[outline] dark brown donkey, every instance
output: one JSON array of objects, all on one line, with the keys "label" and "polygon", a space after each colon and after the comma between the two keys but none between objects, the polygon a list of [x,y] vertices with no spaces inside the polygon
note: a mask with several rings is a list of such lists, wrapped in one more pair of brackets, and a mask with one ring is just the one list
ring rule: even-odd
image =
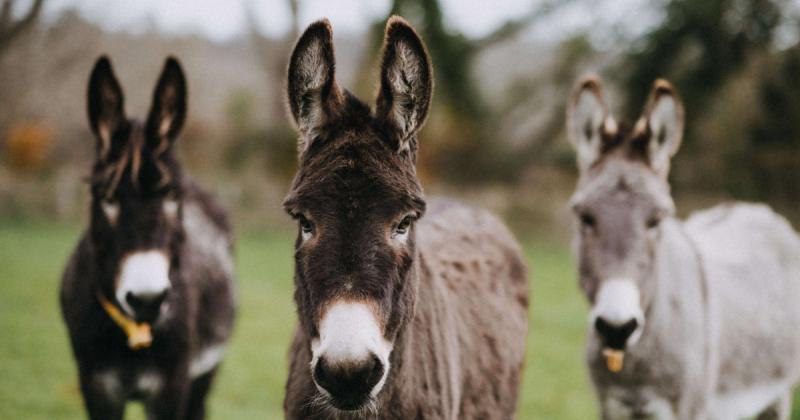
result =
[{"label": "dark brown donkey", "polygon": [[200,419],[204,417],[204,401],[232,328],[235,311],[232,248],[232,234],[225,215],[212,198],[185,176],[173,155],[173,145],[186,115],[186,84],[182,70],[175,58],[168,59],[155,91],[149,117],[145,123],[125,118],[123,94],[107,59],[103,56],[96,63],[89,82],[88,105],[90,125],[96,137],[96,158],[91,177],[91,214],[89,227],[80,240],[63,276],[61,302],[79,372],[81,389],[90,419],[120,419],[127,399],[143,400],[150,419]]},{"label": "dark brown donkey", "polygon": [[283,206],[299,223],[295,257],[295,298],[300,322],[294,334],[284,408],[288,419],[355,418],[408,419],[508,419],[514,417],[527,336],[528,279],[518,244],[500,221],[487,212],[450,201],[433,200],[427,205],[416,173],[417,133],[426,118],[432,92],[432,70],[426,49],[415,31],[400,17],[392,17],[387,24],[377,100],[374,110],[335,84],[332,30],[326,19],[309,26],[296,45],[289,64],[288,99],[299,133],[300,166]]}]

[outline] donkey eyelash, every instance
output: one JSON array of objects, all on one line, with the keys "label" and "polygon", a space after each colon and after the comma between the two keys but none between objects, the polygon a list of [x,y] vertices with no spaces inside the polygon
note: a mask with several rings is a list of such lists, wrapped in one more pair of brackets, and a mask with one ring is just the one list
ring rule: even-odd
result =
[{"label": "donkey eyelash", "polygon": [[290,208],[292,209],[286,209],[286,212],[292,219],[297,220],[302,216],[304,215],[302,211],[296,209]]},{"label": "donkey eyelash", "polygon": [[406,230],[411,224],[413,220],[410,216],[405,216],[398,224],[396,228],[396,230]]},{"label": "donkey eyelash", "polygon": [[297,214],[295,218],[300,228],[302,234],[310,236],[315,231],[315,227],[314,223],[309,220],[305,215],[301,214]]},{"label": "donkey eyelash", "polygon": [[304,215],[299,215],[297,218],[298,222],[300,223],[301,227],[311,229],[313,228],[313,223],[307,219]]}]

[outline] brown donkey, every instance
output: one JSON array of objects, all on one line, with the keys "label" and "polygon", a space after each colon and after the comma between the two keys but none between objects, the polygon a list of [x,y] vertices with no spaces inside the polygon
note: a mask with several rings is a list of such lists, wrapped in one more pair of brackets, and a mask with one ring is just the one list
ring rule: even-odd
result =
[{"label": "brown donkey", "polygon": [[416,173],[417,133],[426,118],[432,92],[432,70],[426,49],[415,31],[402,18],[394,17],[387,22],[376,108],[372,109],[336,84],[332,30],[327,19],[310,25],[296,45],[289,64],[288,99],[299,133],[299,169],[283,206],[299,223],[295,257],[295,297],[300,322],[294,334],[284,408],[288,419],[359,418],[404,419],[508,419],[514,417],[527,336],[528,279],[518,244],[500,221],[487,212],[450,201],[425,201]]},{"label": "brown donkey", "polygon": [[121,419],[127,399],[143,401],[149,419],[203,419],[204,403],[233,326],[235,308],[232,247],[232,233],[225,214],[212,197],[185,176],[172,151],[186,115],[186,83],[182,69],[174,58],[168,59],[154,93],[150,116],[143,122],[125,117],[123,92],[106,57],[98,59],[89,82],[88,99],[89,121],[97,141],[91,183],[90,225],[79,241],[64,273],[61,288],[61,306],[77,364],[82,394],[90,419]]}]

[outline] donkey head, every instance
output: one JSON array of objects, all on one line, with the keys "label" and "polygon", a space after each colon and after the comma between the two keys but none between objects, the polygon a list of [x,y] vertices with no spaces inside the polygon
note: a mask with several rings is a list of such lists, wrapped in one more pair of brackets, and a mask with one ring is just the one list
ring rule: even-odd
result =
[{"label": "donkey head", "polygon": [[183,123],[186,112],[186,84],[180,65],[173,57],[167,60],[154,94],[152,106],[146,123],[126,119],[123,94],[107,57],[101,57],[96,63],[89,82],[88,97],[88,113],[91,128],[96,138],[96,157],[91,178],[91,240],[97,261],[101,295],[118,306],[130,317],[140,322],[154,322],[171,286],[171,272],[177,268],[179,246],[182,240],[181,217],[181,173],[172,153],[172,145]]},{"label": "donkey head", "polygon": [[580,227],[577,239],[581,286],[592,305],[590,323],[607,348],[621,350],[636,342],[642,331],[655,286],[650,278],[655,266],[655,249],[661,230],[660,221],[674,214],[674,206],[667,181],[670,160],[680,145],[683,128],[683,112],[681,102],[668,82],[661,80],[656,81],[642,116],[632,129],[620,128],[610,114],[604,100],[600,81],[590,77],[579,85],[569,104],[567,120],[568,137],[577,152],[580,179],[571,203]]},{"label": "donkey head", "polygon": [[299,39],[291,56],[288,74],[288,97],[291,113],[299,132],[299,168],[284,204],[285,209],[298,223],[295,259],[295,297],[301,324],[311,343],[311,375],[325,405],[336,410],[363,410],[372,407],[390,371],[390,357],[395,339],[413,314],[416,290],[414,222],[424,213],[425,203],[415,168],[418,131],[425,120],[432,93],[432,72],[425,46],[413,29],[402,18],[394,17],[387,22],[378,94],[374,111],[336,84],[332,28],[327,20],[312,23]]}]

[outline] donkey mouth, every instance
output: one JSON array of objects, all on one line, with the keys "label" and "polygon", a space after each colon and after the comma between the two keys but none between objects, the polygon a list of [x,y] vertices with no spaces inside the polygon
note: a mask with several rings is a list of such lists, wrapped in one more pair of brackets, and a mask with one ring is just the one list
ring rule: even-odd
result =
[{"label": "donkey mouth", "polygon": [[349,398],[345,399],[339,398],[331,398],[330,403],[333,407],[339,410],[346,411],[358,411],[363,410],[371,406],[372,402],[371,397],[367,396],[362,398]]},{"label": "donkey mouth", "polygon": [[137,313],[134,319],[137,323],[149,324],[153,324],[158,320],[159,316],[158,312],[154,312],[156,313],[149,313],[141,314]]},{"label": "donkey mouth", "polygon": [[373,414],[377,414],[377,404],[374,398],[368,394],[362,397],[350,397],[344,398],[334,396],[326,392],[319,392],[311,401],[311,405],[328,410],[332,413],[338,413],[342,415],[355,416],[351,418],[357,418],[363,415]]},{"label": "donkey mouth", "polygon": [[601,339],[602,345],[602,355],[605,360],[607,369],[613,373],[618,373],[623,370],[625,351],[626,347],[632,334],[637,330],[639,323],[635,318],[622,324],[612,324],[608,322],[601,317],[597,317],[595,324],[595,328]]}]

